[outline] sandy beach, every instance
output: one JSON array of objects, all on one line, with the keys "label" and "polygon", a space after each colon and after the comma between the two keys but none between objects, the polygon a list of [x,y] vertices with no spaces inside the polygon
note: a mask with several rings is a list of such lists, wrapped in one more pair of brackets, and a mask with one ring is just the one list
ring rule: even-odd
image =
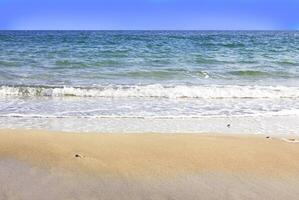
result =
[{"label": "sandy beach", "polygon": [[283,140],[279,138],[267,138],[263,135],[257,136],[222,135],[208,134],[87,134],[16,130],[0,130],[0,199],[297,199],[299,192],[299,144]]}]

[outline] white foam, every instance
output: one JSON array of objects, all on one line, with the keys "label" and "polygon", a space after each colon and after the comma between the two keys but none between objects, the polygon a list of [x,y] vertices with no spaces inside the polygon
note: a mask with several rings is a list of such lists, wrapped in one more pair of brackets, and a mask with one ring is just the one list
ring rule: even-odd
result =
[{"label": "white foam", "polygon": [[169,98],[173,99],[180,98],[249,98],[299,98],[299,87],[273,86],[248,86],[226,85],[211,85],[207,86],[203,85],[194,85],[190,86],[186,85],[166,86],[158,84],[151,85],[136,85],[128,86],[118,85],[102,86],[95,88],[85,88],[63,87],[34,87],[20,86],[16,87],[10,86],[0,86],[0,96],[38,96],[61,97],[67,96],[88,97],[122,98],[130,97],[143,98]]},{"label": "white foam", "polygon": [[132,118],[81,118],[24,118],[0,117],[0,128],[25,129],[37,129],[61,131],[104,133],[187,133],[208,133],[231,134],[264,134],[276,136],[290,135],[297,136],[299,135],[299,129],[298,116],[273,116],[245,117],[241,117],[236,117],[195,118],[169,119],[154,119]]}]

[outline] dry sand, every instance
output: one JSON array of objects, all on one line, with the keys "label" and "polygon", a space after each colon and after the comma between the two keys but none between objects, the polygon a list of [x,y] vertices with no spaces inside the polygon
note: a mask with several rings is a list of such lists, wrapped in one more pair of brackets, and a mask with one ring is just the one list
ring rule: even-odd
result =
[{"label": "dry sand", "polygon": [[265,136],[228,136],[208,134],[204,135],[188,134],[79,134],[36,131],[12,130],[0,130],[0,199],[20,199],[24,200],[47,199],[299,199],[299,144],[274,138],[265,138]]}]

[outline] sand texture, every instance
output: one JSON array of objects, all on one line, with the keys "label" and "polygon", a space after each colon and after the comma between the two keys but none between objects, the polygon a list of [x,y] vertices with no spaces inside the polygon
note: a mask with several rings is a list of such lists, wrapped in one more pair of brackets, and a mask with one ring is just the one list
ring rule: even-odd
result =
[{"label": "sand texture", "polygon": [[267,138],[263,136],[242,136],[203,134],[83,134],[17,130],[0,130],[0,199],[99,199],[299,199],[299,144],[276,138]]}]

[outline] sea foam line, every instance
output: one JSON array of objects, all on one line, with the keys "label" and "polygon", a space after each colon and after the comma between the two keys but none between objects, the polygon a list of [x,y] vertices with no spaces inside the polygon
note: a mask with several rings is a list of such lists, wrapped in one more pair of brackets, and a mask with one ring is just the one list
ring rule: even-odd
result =
[{"label": "sea foam line", "polygon": [[262,117],[271,117],[294,116],[299,116],[299,109],[295,109],[295,110],[286,111],[272,112],[249,114],[248,114],[220,115],[165,115],[120,115],[113,114],[109,115],[92,115],[88,116],[84,115],[70,115],[58,113],[56,114],[38,114],[30,113],[26,114],[16,113],[0,114],[0,118],[46,118],[50,119],[61,118],[66,118],[89,119],[195,119],[218,118],[236,118],[234,117],[243,118]]},{"label": "sea foam line", "polygon": [[36,86],[0,86],[0,96],[26,96],[65,97],[69,96],[80,97],[94,97],[117,98],[135,97],[138,98],[168,98],[172,99],[181,98],[202,98],[206,99],[211,98],[299,98],[299,87],[273,86],[248,86],[226,85],[184,85],[166,86],[158,84],[151,85],[117,85],[101,86],[92,88],[76,87],[58,87]]}]

